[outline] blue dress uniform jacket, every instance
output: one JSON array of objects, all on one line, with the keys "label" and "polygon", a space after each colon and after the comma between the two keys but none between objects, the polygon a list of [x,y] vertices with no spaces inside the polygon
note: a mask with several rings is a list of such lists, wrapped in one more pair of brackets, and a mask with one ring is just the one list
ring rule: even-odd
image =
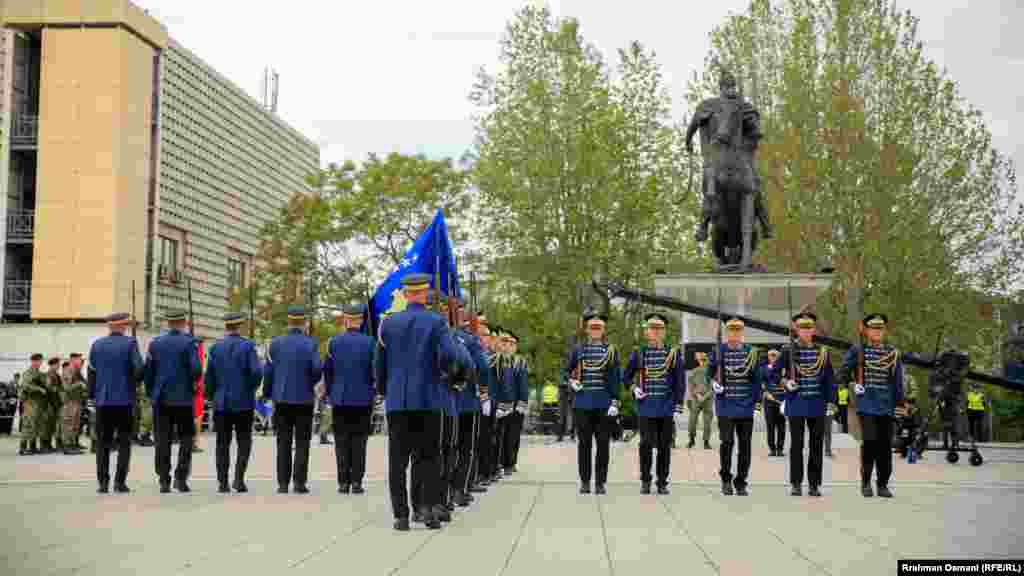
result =
[{"label": "blue dress uniform jacket", "polygon": [[275,337],[271,343],[264,369],[263,396],[272,398],[275,403],[306,405],[314,405],[314,388],[321,378],[322,372],[322,365],[316,340],[303,334],[301,329],[293,328],[284,336]]},{"label": "blue dress uniform jacket", "polygon": [[721,417],[734,418],[752,418],[755,406],[761,397],[760,373],[757,369],[757,354],[749,344],[741,344],[734,350],[724,342],[718,350],[713,349],[708,359],[708,379],[716,379],[719,357],[724,358],[721,384],[725,389],[722,394],[716,394],[716,414]]},{"label": "blue dress uniform jacket", "polygon": [[145,387],[154,404],[164,404],[170,406],[192,406],[195,392],[195,384],[202,374],[202,368],[198,352],[197,342],[194,337],[178,330],[172,329],[165,334],[154,339],[149,347],[146,364]]},{"label": "blue dress uniform jacket", "polygon": [[335,406],[367,407],[373,404],[375,396],[375,386],[373,378],[373,358],[375,343],[371,337],[356,330],[349,330],[330,339],[328,353],[323,365],[325,388],[331,404]]},{"label": "blue dress uniform jacket", "polygon": [[121,334],[111,334],[95,341],[92,345],[88,356],[89,370],[93,374],[89,379],[88,397],[95,400],[97,407],[114,406],[136,406],[136,384],[143,375],[144,364],[135,338]]},{"label": "blue dress uniform jacket", "polygon": [[212,346],[209,353],[204,383],[206,396],[213,400],[215,412],[241,412],[255,409],[255,393],[262,380],[262,368],[253,342],[236,334],[230,334]]},{"label": "blue dress uniform jacket", "polygon": [[782,361],[778,360],[773,364],[764,363],[759,367],[762,390],[765,394],[764,401],[770,401],[766,394],[770,392],[778,404],[784,401],[786,392],[783,381],[783,366]]},{"label": "blue dress uniform jacket", "polygon": [[487,358],[482,344],[477,336],[464,330],[457,330],[455,334],[456,339],[464,346],[475,366],[478,381],[468,383],[462,392],[458,409],[460,413],[478,413],[481,409],[478,384],[480,380],[487,377]]},{"label": "blue dress uniform jacket", "polygon": [[589,343],[575,346],[571,352],[566,367],[564,378],[578,377],[583,389],[576,393],[575,408],[579,410],[608,409],[613,400],[618,402],[621,384],[621,371],[618,353],[613,347],[605,343]]},{"label": "blue dress uniform jacket", "polygon": [[524,405],[528,405],[529,400],[528,365],[525,358],[516,356],[513,369],[515,388],[515,401],[520,404]]},{"label": "blue dress uniform jacket", "polygon": [[[445,413],[449,416],[458,416],[461,412],[461,408],[465,391],[459,391],[451,388],[449,384],[445,382],[448,392],[447,403],[445,407]],[[458,365],[463,366],[470,366],[475,368],[475,364],[468,350],[455,330],[450,330],[450,336],[459,356]]]},{"label": "blue dress uniform jacket", "polygon": [[[865,393],[856,400],[858,414],[882,416],[893,416],[896,404],[904,399],[903,378],[903,364],[899,351],[889,344],[884,344],[880,346],[864,345],[864,381]],[[845,359],[842,372],[849,385],[851,395],[855,393],[856,376],[858,363],[858,356],[862,345],[857,345],[849,349]]]},{"label": "blue dress uniform jacket", "polygon": [[495,365],[496,381],[491,389],[491,397],[495,402],[502,403],[513,403],[516,399],[515,377],[513,364],[514,358],[504,353],[497,353],[494,358]]},{"label": "blue dress uniform jacket", "polygon": [[798,344],[794,350],[788,347],[784,353],[783,364],[788,375],[789,357],[792,353],[797,374],[794,379],[799,387],[795,392],[785,392],[785,416],[820,417],[826,415],[826,404],[836,402],[837,390],[829,351],[827,347],[815,345],[809,346],[802,346]]},{"label": "blue dress uniform jacket", "polygon": [[[377,381],[385,397],[385,412],[414,411],[442,411],[448,404],[448,393],[446,384],[441,381],[440,363],[460,363],[468,360],[468,354],[455,344],[445,318],[426,309],[421,303],[410,303],[405,310],[394,314],[381,322],[375,364]],[[467,363],[466,368],[472,367]]]},{"label": "blue dress uniform jacket", "polygon": [[641,417],[672,417],[676,406],[684,402],[686,391],[685,372],[681,364],[681,359],[677,348],[660,347],[656,348],[645,345],[631,354],[624,375],[624,380],[627,384],[632,382],[636,375],[642,375],[642,383],[646,396],[642,399],[636,400],[637,415]]}]

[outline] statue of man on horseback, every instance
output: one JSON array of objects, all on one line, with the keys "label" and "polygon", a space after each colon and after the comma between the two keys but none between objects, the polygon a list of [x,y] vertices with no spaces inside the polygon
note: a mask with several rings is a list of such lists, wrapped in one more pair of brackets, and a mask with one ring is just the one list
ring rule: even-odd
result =
[{"label": "statue of man on horseback", "polygon": [[[715,221],[715,252],[722,264],[739,264],[737,259],[724,255],[733,253],[743,242],[733,224],[743,221],[740,214],[722,214],[723,210],[738,212],[743,202],[733,202],[739,194],[753,194],[753,215],[760,223],[763,238],[773,238],[773,231],[768,219],[761,190],[761,181],[756,171],[755,153],[761,136],[758,113],[751,104],[741,97],[735,77],[727,71],[722,73],[719,83],[720,96],[701,101],[688,127],[686,137],[686,149],[692,153],[692,137],[700,130],[703,164],[702,192],[703,196],[701,221],[695,236],[699,243],[707,239],[709,222]],[[757,236],[750,239],[752,252]]]}]

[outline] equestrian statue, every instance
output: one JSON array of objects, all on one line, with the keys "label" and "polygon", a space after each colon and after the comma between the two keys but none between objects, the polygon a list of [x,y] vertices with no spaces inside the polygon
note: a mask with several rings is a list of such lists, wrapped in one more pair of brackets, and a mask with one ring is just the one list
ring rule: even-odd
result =
[{"label": "equestrian statue", "polygon": [[761,137],[759,115],[751,103],[744,100],[739,92],[736,78],[726,70],[719,79],[720,96],[707,99],[700,103],[687,129],[686,138],[686,150],[692,154],[692,138],[699,129],[703,162],[702,193],[703,197],[701,219],[695,238],[700,243],[708,238],[708,224],[712,224],[712,249],[723,269],[745,271],[751,268],[751,255],[756,247],[758,236],[753,227],[753,217],[757,218],[761,226],[761,236],[772,239],[773,233],[764,204],[761,188],[761,181],[756,169],[755,154]]}]

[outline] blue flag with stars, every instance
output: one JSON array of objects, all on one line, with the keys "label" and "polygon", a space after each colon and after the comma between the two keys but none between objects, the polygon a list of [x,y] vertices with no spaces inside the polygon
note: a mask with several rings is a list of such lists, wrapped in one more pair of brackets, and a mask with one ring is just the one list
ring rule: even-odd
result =
[{"label": "blue flag with stars", "polygon": [[401,289],[401,278],[410,273],[425,273],[431,276],[431,288],[437,288],[445,295],[454,294],[456,298],[461,298],[456,259],[453,251],[442,209],[438,209],[433,220],[403,257],[399,264],[378,288],[370,300],[370,315],[374,326],[378,326],[381,315],[388,312],[393,313],[404,310],[406,304]]}]

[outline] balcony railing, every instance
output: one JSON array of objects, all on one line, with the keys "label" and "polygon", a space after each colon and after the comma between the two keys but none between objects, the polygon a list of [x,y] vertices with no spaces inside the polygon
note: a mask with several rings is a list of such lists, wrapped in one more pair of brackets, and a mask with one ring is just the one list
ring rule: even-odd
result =
[{"label": "balcony railing", "polygon": [[29,243],[33,241],[34,225],[34,211],[28,210],[9,210],[7,214],[6,236],[9,243]]},{"label": "balcony railing", "polygon": [[3,315],[26,315],[30,314],[31,308],[31,281],[22,281],[6,280],[4,286]]},{"label": "balcony railing", "polygon": [[12,120],[11,143],[12,148],[33,148],[37,146],[38,142],[38,116],[30,115],[16,115]]}]

